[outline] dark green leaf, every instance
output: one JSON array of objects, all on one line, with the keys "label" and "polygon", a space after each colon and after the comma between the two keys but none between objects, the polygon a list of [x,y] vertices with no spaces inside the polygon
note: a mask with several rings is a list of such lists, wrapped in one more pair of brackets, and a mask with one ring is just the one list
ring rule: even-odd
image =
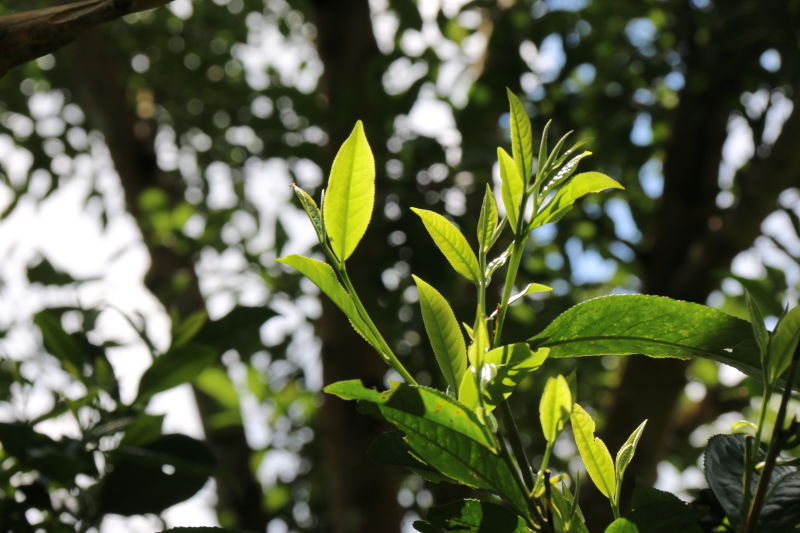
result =
[{"label": "dark green leaf", "polygon": [[400,432],[393,431],[380,434],[372,442],[367,452],[368,457],[374,461],[383,464],[403,467],[419,475],[427,481],[435,483],[444,482],[449,480],[421,461],[413,455]]},{"label": "dark green leaf", "polygon": [[216,362],[219,355],[215,349],[206,345],[190,343],[158,356],[153,363],[144,373],[140,381],[136,402],[146,402],[155,394],[194,380],[201,372]]},{"label": "dark green leaf", "polygon": [[443,529],[447,531],[459,531],[477,533],[527,533],[531,531],[526,525],[524,520],[505,507],[493,503],[470,499],[450,503],[446,505],[432,508],[428,513],[426,520],[428,526],[437,529],[419,529],[416,522],[414,526],[420,531],[439,531]]},{"label": "dark green leaf", "polygon": [[47,286],[61,286],[70,284],[78,281],[69,274],[55,268],[46,258],[42,257],[39,262],[35,265],[27,268],[27,275],[28,281],[32,284],[36,283]]},{"label": "dark green leaf", "polygon": [[215,464],[212,454],[204,443],[185,435],[169,434],[141,446],[121,446],[107,455],[109,472],[94,489],[99,512],[129,515],[151,513],[159,513],[168,507],[187,499],[203,487],[210,475]]},{"label": "dark green leaf", "polygon": [[37,432],[30,425],[22,423],[0,423],[0,441],[5,455],[15,457],[23,470],[36,470],[43,476],[57,481],[66,486],[72,486],[75,476],[81,473],[91,475],[96,473],[96,469],[90,453],[86,451],[82,444],[74,439],[64,438],[57,441],[44,434]]},{"label": "dark green leaf", "polygon": [[188,316],[184,321],[173,321],[172,338],[172,349],[177,348],[185,344],[194,338],[204,326],[207,320],[207,315],[205,311],[198,311]]},{"label": "dark green leaf", "polygon": [[34,316],[34,323],[40,328],[45,346],[50,353],[58,358],[65,370],[77,378],[83,380],[83,366],[86,361],[84,353],[76,339],[64,330],[59,317],[48,311],[41,311]]},{"label": "dark green leaf", "polygon": [[699,533],[703,531],[698,524],[699,514],[691,510],[689,506],[672,494],[655,489],[648,486],[637,479],[633,495],[633,512],[625,518],[635,524],[640,533]]},{"label": "dark green leaf", "polygon": [[527,512],[527,493],[517,484],[517,480],[507,464],[500,456],[493,438],[473,412],[447,395],[437,390],[403,384],[382,393],[364,387],[358,379],[334,383],[324,390],[347,400],[359,400],[363,409],[372,415],[386,419],[405,433],[407,443],[415,455],[443,474],[474,488],[491,490],[503,497],[519,512]]},{"label": "dark green leaf", "polygon": [[685,359],[695,356],[706,357],[732,366],[752,376],[760,377],[759,353],[748,322],[703,305],[654,296],[634,295],[613,295],[593,299],[574,306],[559,316],[540,333],[531,339],[533,346],[551,347],[551,357],[565,357],[599,355],[621,355],[642,354],[654,357],[671,357]]}]

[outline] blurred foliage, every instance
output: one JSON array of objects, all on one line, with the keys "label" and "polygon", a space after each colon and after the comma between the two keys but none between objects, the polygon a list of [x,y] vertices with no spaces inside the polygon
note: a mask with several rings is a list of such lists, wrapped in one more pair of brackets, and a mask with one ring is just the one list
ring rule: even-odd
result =
[{"label": "blurred foliage", "polygon": [[[361,117],[375,150],[381,183],[372,235],[388,235],[387,242],[352,257],[366,273],[359,286],[375,288],[365,299],[398,354],[423,383],[433,381],[432,360],[418,334],[422,329],[410,275],[411,270],[447,294],[462,294],[451,303],[459,317],[469,315],[473,305],[461,282],[427,260],[434,252],[409,206],[443,210],[464,226],[477,216],[480,192],[491,178],[495,147],[508,132],[503,88],[525,94],[538,139],[545,117],[553,118],[553,138],[575,128],[577,137],[592,137],[593,165],[624,183],[627,194],[583,200],[583,217],[568,215],[559,225],[534,234],[523,277],[555,287],[551,296],[535,296],[510,310],[508,337],[525,339],[570,305],[601,293],[637,291],[656,242],[652,236],[662,194],[664,157],[675,135],[674,115],[687,86],[726,103],[724,119],[744,133],[757,157],[767,157],[800,86],[798,2],[620,1],[541,0],[416,3],[409,0],[370,3],[379,52],[361,61],[372,84],[351,93],[371,97],[369,117],[331,106],[321,76],[327,65],[316,49],[321,28],[340,24],[320,0],[177,0],[166,8],[134,15],[108,25],[102,35],[115,69],[75,60],[69,48],[12,70],[0,83],[0,210],[5,224],[38,205],[45,210],[58,190],[82,179],[84,209],[107,231],[130,221],[112,171],[112,159],[91,107],[101,103],[81,95],[91,80],[115,78],[121,83],[136,136],[151,141],[167,182],[128,199],[146,242],[173,250],[194,260],[212,320],[172,314],[171,342],[152,340],[137,308],[125,312],[138,340],[129,343],[153,357],[136,397],[120,398],[109,353],[120,347],[96,342],[99,317],[116,313],[102,296],[86,296],[99,281],[71,274],[49,250],[36,250],[22,257],[35,303],[30,313],[4,312],[0,329],[7,333],[0,375],[4,424],[2,522],[26,531],[30,522],[49,530],[97,525],[105,512],[157,513],[177,500],[157,499],[123,504],[90,496],[106,483],[119,483],[109,464],[160,477],[154,465],[172,464],[179,487],[169,494],[186,498],[212,469],[199,441],[162,433],[160,414],[147,411],[150,394],[190,381],[216,401],[213,425],[242,427],[247,421],[270,428],[253,445],[251,464],[262,485],[265,511],[294,531],[317,531],[328,526],[320,448],[313,427],[321,382],[311,324],[320,311],[312,287],[284,273],[272,259],[312,245],[297,204],[291,207],[290,181],[313,192],[329,169],[328,144]],[[721,288],[709,301],[742,316],[741,285],[746,286],[773,317],[797,293],[797,188],[781,195],[782,211],[796,235],[764,227],[763,246],[748,255],[768,261],[763,277],[717,272]],[[601,408],[610,403],[620,361],[599,357],[578,367],[578,398]],[[692,382],[702,385],[713,416],[748,407],[739,394],[720,385],[716,368],[700,362],[691,369]],[[548,375],[574,370],[572,362],[545,367],[540,380],[523,382],[512,406],[528,441],[539,439],[529,394],[540,393]],[[745,204],[733,175],[756,161],[743,153],[723,164],[711,209]],[[431,494],[417,478],[405,480],[400,500],[411,511],[431,506]],[[668,457],[680,471],[694,466],[699,450],[683,438]],[[41,421],[73,420],[71,437],[49,438]],[[9,0],[0,7],[0,15],[43,6],[49,2]],[[691,418],[691,401],[683,409],[689,434],[708,417]],[[51,398],[44,409],[25,408],[34,392]],[[125,258],[112,256],[98,271],[119,269]],[[34,377],[44,371],[62,376],[58,386]],[[6,270],[1,286],[4,292],[21,277]],[[193,451],[177,463],[170,454],[185,445]],[[149,457],[146,470],[134,469],[133,457]],[[28,344],[14,341],[14,332],[27,332]],[[123,117],[104,116],[110,128]],[[571,454],[558,454],[561,469]],[[41,450],[32,463],[27,450]]]}]

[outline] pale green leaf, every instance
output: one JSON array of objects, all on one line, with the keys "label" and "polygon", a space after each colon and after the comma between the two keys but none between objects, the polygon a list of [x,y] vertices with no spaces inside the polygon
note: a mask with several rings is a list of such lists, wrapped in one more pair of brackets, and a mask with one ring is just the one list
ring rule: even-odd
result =
[{"label": "pale green leaf", "polygon": [[577,447],[588,474],[599,491],[609,499],[614,497],[616,485],[614,463],[606,446],[595,434],[595,424],[591,417],[579,404],[575,404],[572,411],[570,418]]},{"label": "pale green leaf", "polygon": [[417,287],[424,325],[435,356],[446,381],[453,391],[457,390],[467,366],[466,344],[453,311],[447,301],[435,288],[416,276],[412,276]]},{"label": "pale green leaf", "polygon": [[478,246],[484,253],[488,251],[494,243],[494,237],[498,222],[498,212],[494,195],[489,185],[487,183],[478,222],[477,232]]},{"label": "pale green leaf", "polygon": [[770,380],[773,381],[782,375],[790,365],[796,349],[800,340],[800,305],[789,311],[779,322],[776,327],[773,335],[769,344],[769,348],[768,367]]},{"label": "pale green leaf", "polygon": [[412,211],[420,217],[428,232],[439,249],[451,265],[457,272],[477,284],[480,280],[480,268],[477,258],[463,235],[454,224],[441,215],[432,211],[412,207]]},{"label": "pale green leaf", "polygon": [[523,298],[524,296],[535,293],[542,292],[552,291],[551,287],[542,284],[534,283],[529,283],[523,290],[518,293],[513,295],[509,298],[508,305],[512,305]]},{"label": "pale green leaf", "polygon": [[519,214],[521,200],[524,190],[524,183],[513,160],[504,149],[498,147],[497,152],[500,172],[502,197],[507,217],[511,225],[512,231],[516,231]]},{"label": "pale green leaf", "polygon": [[548,140],[548,134],[553,120],[548,120],[543,129],[542,136],[541,136],[537,162],[537,172],[534,187],[542,183],[545,178],[544,168],[546,160]]},{"label": "pale green leaf", "polygon": [[615,467],[617,479],[617,483],[621,483],[623,478],[624,473],[631,460],[633,459],[638,443],[648,420],[644,420],[631,434],[627,440],[618,451],[615,462]]},{"label": "pale green leaf", "polygon": [[533,163],[532,140],[531,123],[526,110],[520,100],[507,88],[507,93],[510,109],[510,123],[513,158],[520,176],[524,184],[528,183],[531,177]]},{"label": "pale green leaf", "polygon": [[538,227],[545,224],[557,221],[567,212],[578,199],[588,194],[599,192],[607,188],[624,189],[619,183],[604,174],[597,172],[587,172],[576,175],[558,190],[554,196],[533,218],[532,227]]},{"label": "pale green leaf", "polygon": [[619,518],[613,521],[605,530],[604,533],[640,533],[639,529],[637,528],[636,524],[625,518]]},{"label": "pale green leaf", "polygon": [[371,345],[380,353],[384,353],[380,348],[380,343],[372,335],[369,328],[364,320],[360,315],[351,296],[340,283],[332,267],[326,263],[310,258],[293,254],[277,260],[279,262],[287,265],[297,270],[315,284],[348,318],[356,331]]},{"label": "pale green leaf", "polygon": [[572,412],[573,398],[568,383],[562,374],[548,379],[541,397],[539,408],[540,421],[545,439],[549,442],[554,442]]},{"label": "pale green leaf", "polygon": [[374,205],[375,189],[375,162],[360,120],[358,121],[350,135],[341,146],[334,160],[330,174],[323,212],[324,225],[332,248],[338,259],[343,262],[350,256],[365,233],[370,221]]}]

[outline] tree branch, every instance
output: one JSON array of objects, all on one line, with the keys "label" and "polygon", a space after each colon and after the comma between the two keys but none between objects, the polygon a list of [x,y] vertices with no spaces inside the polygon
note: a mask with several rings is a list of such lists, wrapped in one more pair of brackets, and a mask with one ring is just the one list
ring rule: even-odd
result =
[{"label": "tree branch", "polygon": [[173,0],[85,0],[64,5],[29,11],[0,17],[0,48],[3,52],[0,56],[0,77],[4,76],[11,68],[52,52],[71,42],[84,32],[100,24],[128,14],[162,6]]}]

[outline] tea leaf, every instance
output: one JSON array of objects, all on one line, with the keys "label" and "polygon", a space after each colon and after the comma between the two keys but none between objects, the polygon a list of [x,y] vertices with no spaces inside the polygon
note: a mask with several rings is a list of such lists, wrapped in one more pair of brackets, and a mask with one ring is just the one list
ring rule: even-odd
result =
[{"label": "tea leaf", "polygon": [[480,250],[486,253],[494,243],[495,229],[496,231],[498,220],[498,212],[494,195],[489,185],[487,184],[478,221],[477,234],[478,243]]},{"label": "tea leaf", "polygon": [[593,482],[600,492],[610,499],[614,496],[616,484],[614,463],[606,446],[595,434],[595,424],[591,417],[579,404],[575,404],[572,411],[570,418],[577,447],[589,475]]},{"label": "tea leaf", "polygon": [[695,356],[703,357],[727,364],[757,378],[761,376],[759,353],[748,322],[703,305],[654,296],[634,295],[613,295],[589,300],[573,307],[560,315],[541,332],[530,340],[534,346],[550,347],[552,357],[643,354],[653,357],[670,357],[686,359]]},{"label": "tea leaf", "polygon": [[559,220],[571,209],[573,204],[581,197],[591,193],[596,193],[608,188],[619,189],[625,189],[619,183],[604,174],[597,172],[587,172],[576,175],[558,190],[555,195],[534,217],[531,226],[536,227]]},{"label": "tea leaf", "polygon": [[645,420],[635,429],[619,450],[616,456],[615,465],[617,479],[617,483],[621,483],[623,478],[624,472],[634,456],[640,438],[644,430],[647,420]]},{"label": "tea leaf", "polygon": [[532,172],[533,161],[531,123],[526,110],[520,100],[507,88],[507,93],[510,109],[510,123],[513,159],[516,165],[518,174],[525,185],[529,182]]},{"label": "tea leaf", "polygon": [[358,121],[350,135],[341,146],[333,162],[323,209],[324,226],[334,252],[342,263],[350,256],[365,233],[372,215],[375,193],[375,165],[373,156],[364,132],[362,122]]},{"label": "tea leaf", "polygon": [[448,385],[456,392],[466,370],[467,362],[466,345],[455,316],[448,302],[435,288],[416,276],[412,276],[417,287],[424,325],[437,361]]},{"label": "tea leaf", "polygon": [[800,305],[789,311],[779,322],[776,327],[773,335],[769,344],[769,353],[767,365],[769,371],[770,381],[774,380],[781,376],[790,365],[796,349],[800,340]]},{"label": "tea leaf", "polygon": [[500,172],[502,197],[507,217],[511,225],[512,231],[516,231],[519,215],[520,201],[524,191],[524,183],[515,164],[513,159],[502,148],[498,148],[497,153]]},{"label": "tea leaf", "polygon": [[770,336],[768,331],[766,330],[762,313],[757,303],[748,290],[745,288],[745,299],[753,330],[754,336],[758,344],[762,356],[765,357],[768,352],[769,340]]},{"label": "tea leaf", "polygon": [[308,217],[317,235],[319,242],[324,242],[325,232],[321,213],[316,203],[311,196],[302,189],[293,183],[291,187]]},{"label": "tea leaf", "polygon": [[478,283],[480,279],[480,270],[477,258],[462,233],[449,221],[441,215],[432,211],[412,207],[413,212],[419,216],[438,248],[456,271],[474,283]]},{"label": "tea leaf", "polygon": [[194,380],[201,372],[215,363],[219,355],[217,351],[206,345],[189,343],[164,353],[156,358],[151,366],[145,371],[140,380],[139,387],[135,403],[144,403],[155,394]]},{"label": "tea leaf", "polygon": [[400,384],[388,391],[380,392],[366,388],[358,379],[334,383],[326,387],[324,391],[346,400],[358,400],[362,408],[371,415],[386,419],[406,434],[406,441],[415,455],[443,474],[473,488],[492,490],[504,498],[521,515],[527,514],[527,494],[519,485],[508,465],[501,457],[490,435],[474,413],[465,406],[440,391],[423,387]]},{"label": "tea leaf", "polygon": [[549,442],[554,442],[556,438],[563,428],[564,424],[569,418],[572,411],[573,403],[572,395],[568,384],[564,376],[558,375],[547,380],[539,405],[539,417],[545,439]]},{"label": "tea leaf", "polygon": [[428,513],[425,522],[415,522],[414,527],[419,531],[455,531],[463,533],[486,533],[490,531],[494,533],[526,533],[530,532],[522,518],[516,515],[507,508],[495,503],[467,499],[432,508]]}]

